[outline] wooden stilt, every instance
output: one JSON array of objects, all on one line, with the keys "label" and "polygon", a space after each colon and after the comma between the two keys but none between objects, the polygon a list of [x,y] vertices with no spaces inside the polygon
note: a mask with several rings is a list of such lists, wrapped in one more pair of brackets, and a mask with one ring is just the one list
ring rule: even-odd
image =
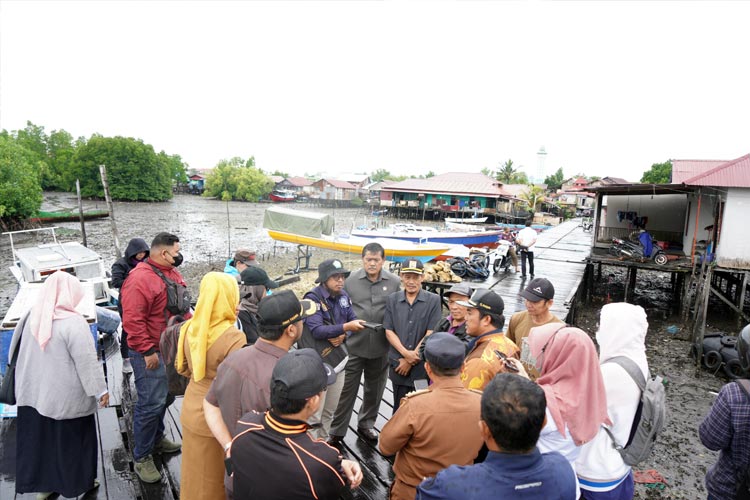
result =
[{"label": "wooden stilt", "polygon": [[80,187],[80,183],[78,179],[76,179],[76,185],[78,206],[81,229],[82,234],[83,246],[87,247],[87,238],[84,219],[82,203]]},{"label": "wooden stilt", "polygon": [[598,264],[597,277],[597,281],[601,282],[602,276],[602,264],[600,261]]},{"label": "wooden stilt", "polygon": [[743,311],[744,307],[745,298],[748,282],[749,273],[746,270],[743,274],[742,280],[737,297],[736,303],[738,310],[737,320],[738,326],[738,331],[742,326],[742,321],[744,313]]},{"label": "wooden stilt", "polygon": [[700,319],[697,330],[697,336],[694,340],[697,350],[697,360],[698,368],[700,368],[700,364],[703,353],[703,342],[705,334],[706,319],[710,293],[709,292],[711,288],[710,283],[713,268],[709,267],[704,282],[702,301],[700,310],[696,310],[696,320]]},{"label": "wooden stilt", "polygon": [[100,174],[103,186],[103,188],[109,212],[109,216],[112,228],[113,237],[113,241],[115,248],[116,258],[118,259],[122,257],[122,253],[121,251],[113,206],[109,191],[106,169],[105,165],[99,165]]}]

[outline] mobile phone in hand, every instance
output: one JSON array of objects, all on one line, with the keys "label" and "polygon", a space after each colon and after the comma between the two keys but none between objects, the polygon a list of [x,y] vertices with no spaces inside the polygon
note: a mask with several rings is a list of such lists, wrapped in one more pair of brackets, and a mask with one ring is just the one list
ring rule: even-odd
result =
[{"label": "mobile phone in hand", "polygon": [[367,328],[374,329],[376,329],[382,327],[382,325],[383,324],[365,321],[361,323]]}]

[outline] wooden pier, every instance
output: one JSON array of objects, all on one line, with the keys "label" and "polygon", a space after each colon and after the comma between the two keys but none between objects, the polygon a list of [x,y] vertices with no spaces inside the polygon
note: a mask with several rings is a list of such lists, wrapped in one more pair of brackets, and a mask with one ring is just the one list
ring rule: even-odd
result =
[{"label": "wooden pier", "polygon": [[[161,482],[151,485],[140,482],[134,472],[132,453],[132,408],[137,396],[131,375],[122,375],[119,347],[115,341],[110,341],[104,348],[104,368],[110,393],[110,407],[98,411],[96,420],[99,439],[99,488],[79,497],[83,499],[132,500],[175,500],[179,498],[181,454],[167,455],[156,459],[157,467],[164,473]],[[561,318],[574,322],[575,308],[591,245],[591,233],[583,232],[577,221],[569,221],[540,233],[535,251],[535,276],[549,279],[555,287],[556,293],[552,312]],[[355,410],[344,443],[344,455],[361,463],[364,474],[362,485],[357,489],[342,495],[342,499],[385,500],[393,475],[391,468],[393,458],[381,456],[376,445],[357,436],[357,404]],[[32,500],[35,494],[15,495],[15,441],[24,437],[16,435],[15,419],[0,419],[0,500]],[[492,275],[485,281],[471,284],[477,288],[489,288],[500,294],[505,302],[507,319],[515,312],[524,310],[524,301],[519,295],[530,279],[511,272]],[[165,419],[167,438],[181,443],[182,430],[179,417],[183,398],[178,398],[168,409]],[[379,432],[391,416],[393,397],[389,381],[374,429]],[[444,290],[449,284],[432,286]]]}]

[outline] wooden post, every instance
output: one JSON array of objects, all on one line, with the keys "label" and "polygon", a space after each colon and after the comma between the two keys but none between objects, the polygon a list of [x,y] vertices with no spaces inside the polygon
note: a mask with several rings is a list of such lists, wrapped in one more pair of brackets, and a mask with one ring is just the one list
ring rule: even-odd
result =
[{"label": "wooden post", "polygon": [[700,322],[698,326],[698,334],[694,341],[697,351],[697,363],[700,368],[701,359],[703,354],[703,342],[705,335],[705,330],[709,300],[711,283],[712,268],[708,267],[704,281],[703,295],[701,308],[699,311],[696,306],[696,321],[700,318]]},{"label": "wooden post", "polygon": [[744,301],[747,288],[748,280],[748,273],[749,272],[745,271],[742,280],[737,297],[737,301],[736,303],[739,310],[737,317],[738,331],[742,325],[743,315]]},{"label": "wooden post", "polygon": [[117,260],[122,257],[119,240],[119,237],[116,225],[115,217],[112,200],[110,196],[105,165],[99,165],[100,174],[106,201],[108,208],[110,221],[111,223],[116,256]]},{"label": "wooden post", "polygon": [[83,243],[84,246],[87,247],[87,237],[85,227],[81,195],[79,179],[76,179],[77,200],[78,202],[79,217],[81,228]]},{"label": "wooden post", "polygon": [[696,218],[695,222],[691,253],[691,265],[694,264],[695,253],[695,249],[697,240],[697,235],[699,224],[702,196],[701,192],[701,188],[698,188],[698,200],[696,212]]}]

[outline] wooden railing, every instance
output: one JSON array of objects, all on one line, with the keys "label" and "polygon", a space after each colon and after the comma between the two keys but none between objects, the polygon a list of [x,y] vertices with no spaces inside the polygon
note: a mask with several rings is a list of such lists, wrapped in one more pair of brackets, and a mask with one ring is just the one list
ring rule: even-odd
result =
[{"label": "wooden railing", "polygon": [[[612,238],[615,237],[623,239],[627,239],[631,233],[635,231],[634,229],[602,226],[598,228],[596,242],[611,242]],[[681,242],[683,237],[682,232],[677,231],[648,230],[654,240],[661,241]]]}]

